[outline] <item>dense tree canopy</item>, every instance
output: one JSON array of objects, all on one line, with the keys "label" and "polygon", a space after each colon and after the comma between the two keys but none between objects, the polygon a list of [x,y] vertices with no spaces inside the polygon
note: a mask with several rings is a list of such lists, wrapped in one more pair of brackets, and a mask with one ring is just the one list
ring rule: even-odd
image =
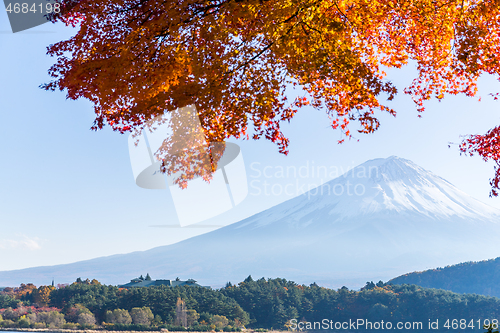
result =
[{"label": "dense tree canopy", "polygon": [[[458,294],[442,290],[425,288],[414,285],[393,285],[369,282],[358,292],[345,287],[335,290],[321,287],[314,283],[306,286],[279,278],[254,280],[249,278],[244,281],[218,290],[200,287],[169,287],[163,286],[126,289],[98,284],[75,283],[67,287],[50,290],[50,302],[54,307],[26,306],[22,303],[17,303],[14,309],[6,298],[0,305],[0,327],[9,328],[25,327],[38,328],[89,328],[96,324],[110,330],[159,330],[164,327],[171,331],[185,330],[179,325],[191,327],[191,331],[239,331],[241,327],[273,329],[291,328],[294,321],[321,322],[325,319],[340,323],[360,319],[375,322],[413,322],[422,323],[421,332],[447,332],[458,329],[462,332],[482,332],[482,324],[497,323],[500,315],[500,299],[472,294]],[[439,320],[439,329],[428,328],[428,320]],[[37,288],[27,296],[35,296]],[[362,326],[361,331],[373,331]]]},{"label": "dense tree canopy", "polygon": [[435,288],[449,290],[458,293],[472,293],[497,297],[500,297],[500,286],[496,281],[496,277],[500,275],[500,257],[496,258],[477,262],[466,262],[442,268],[431,269],[423,271],[408,273],[395,278],[388,282],[398,284],[416,284],[428,288]]},{"label": "dense tree canopy", "polygon": [[[73,38],[49,46],[49,54],[57,57],[57,63],[49,70],[54,80],[44,88],[67,90],[68,99],[86,98],[94,103],[96,116],[93,129],[100,129],[107,123],[116,131],[124,132],[142,128],[146,122],[168,111],[189,105],[196,105],[207,140],[217,142],[230,137],[258,139],[264,137],[275,142],[282,153],[287,153],[288,141],[280,129],[280,122],[290,121],[298,110],[306,105],[323,110],[330,116],[332,128],[339,128],[348,139],[353,132],[370,133],[378,129],[380,112],[397,113],[384,100],[392,100],[398,91],[385,75],[383,68],[400,68],[412,61],[416,63],[418,74],[404,92],[413,98],[418,111],[424,111],[424,101],[434,98],[441,100],[446,94],[474,96],[477,91],[476,82],[481,74],[488,73],[498,76],[500,72],[500,2],[496,0],[182,0],[61,0],[63,10],[51,18],[80,27]],[[500,162],[500,129],[496,128],[483,136],[472,136],[462,142],[461,151]],[[168,138],[156,157],[168,165],[177,162],[164,159],[173,142]],[[303,94],[292,101],[287,100],[287,89],[292,86],[302,89]],[[493,195],[497,194],[500,171],[497,167],[497,179],[492,181]]]}]

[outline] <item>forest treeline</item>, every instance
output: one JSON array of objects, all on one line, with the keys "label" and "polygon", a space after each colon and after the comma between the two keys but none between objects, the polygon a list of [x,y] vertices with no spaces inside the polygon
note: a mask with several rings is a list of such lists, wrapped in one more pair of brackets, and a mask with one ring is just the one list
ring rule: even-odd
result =
[{"label": "forest treeline", "polygon": [[398,284],[416,284],[425,287],[443,289],[459,293],[472,293],[500,297],[500,284],[495,283],[500,275],[500,256],[498,258],[476,262],[466,262],[442,268],[432,269],[420,272],[414,272],[402,275],[389,281],[389,283]]},{"label": "forest treeline", "polygon": [[[322,322],[326,321],[341,323],[360,319],[373,322],[423,322],[421,332],[426,331],[429,322],[439,320],[439,330],[451,331],[452,319],[461,332],[483,331],[482,324],[496,322],[500,316],[500,299],[472,294],[458,294],[442,290],[425,288],[414,285],[395,285],[369,282],[358,292],[345,287],[335,290],[318,286],[314,283],[308,286],[299,284],[279,278],[254,280],[250,277],[235,285],[228,282],[226,287],[217,290],[200,287],[173,287],[162,286],[124,289],[108,285],[103,285],[96,280],[80,280],[70,285],[36,287],[31,284],[24,284],[17,288],[6,288],[0,295],[0,326],[8,328],[22,327],[41,328],[82,328],[101,327],[114,330],[157,330],[164,328],[172,330],[223,331],[237,331],[244,327],[258,329],[293,329],[296,322]],[[450,326],[446,328],[446,319]]]}]

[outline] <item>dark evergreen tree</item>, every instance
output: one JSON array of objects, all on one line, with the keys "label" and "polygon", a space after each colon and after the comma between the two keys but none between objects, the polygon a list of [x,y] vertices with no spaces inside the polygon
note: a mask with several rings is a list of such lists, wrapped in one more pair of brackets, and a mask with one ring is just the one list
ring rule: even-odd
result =
[{"label": "dark evergreen tree", "polygon": [[374,281],[369,281],[371,282],[367,282],[365,286],[362,288],[360,289],[363,290],[368,290],[373,289],[377,286],[372,282]]},{"label": "dark evergreen tree", "polygon": [[254,281],[251,275],[250,275],[242,282],[248,283],[249,282],[253,282]]}]

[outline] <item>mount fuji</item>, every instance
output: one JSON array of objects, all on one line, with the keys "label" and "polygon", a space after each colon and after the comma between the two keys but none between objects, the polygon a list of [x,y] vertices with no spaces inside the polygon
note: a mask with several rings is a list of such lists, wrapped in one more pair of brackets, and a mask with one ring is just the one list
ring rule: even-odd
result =
[{"label": "mount fuji", "polygon": [[444,266],[466,261],[489,259],[500,256],[500,246],[491,241],[500,238],[500,211],[476,200],[458,189],[449,182],[408,160],[393,156],[388,158],[370,160],[354,168],[343,175],[303,194],[234,224],[178,243],[145,251],[99,258],[69,264],[0,272],[0,285],[17,285],[22,282],[26,283],[45,284],[54,277],[59,281],[73,281],[78,277],[96,278],[103,283],[121,284],[136,276],[149,272],[153,278],[194,278],[204,285],[223,286],[227,281],[238,282],[251,274],[254,278],[280,277],[306,284],[314,282],[330,287],[360,287],[367,281],[385,280],[412,271]]}]

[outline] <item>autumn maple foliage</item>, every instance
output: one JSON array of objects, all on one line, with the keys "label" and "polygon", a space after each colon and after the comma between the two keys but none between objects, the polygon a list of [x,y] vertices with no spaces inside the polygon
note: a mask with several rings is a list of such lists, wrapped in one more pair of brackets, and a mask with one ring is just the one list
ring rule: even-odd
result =
[{"label": "autumn maple foliage", "polygon": [[[363,133],[371,133],[379,127],[378,115],[383,112],[397,114],[384,101],[393,99],[398,90],[386,77],[383,68],[399,68],[411,62],[417,64],[418,74],[404,92],[412,97],[419,112],[424,111],[424,102],[432,98],[441,99],[447,94],[475,95],[477,78],[484,73],[498,75],[500,71],[500,0],[488,0],[236,0],[61,0],[63,10],[51,19],[79,27],[75,37],[50,46],[47,53],[57,57],[57,62],[50,70],[53,81],[45,85],[44,89],[67,89],[68,99],[86,98],[94,103],[96,116],[93,129],[101,129],[106,123],[119,132],[133,131],[164,112],[189,105],[196,105],[207,140],[217,142],[230,137],[258,139],[264,137],[276,143],[283,154],[287,152],[288,140],[280,130],[280,123],[291,120],[297,111],[306,105],[326,112],[330,116],[332,128],[341,130],[345,138],[351,138],[353,130]],[[462,151],[495,160],[500,166],[499,128],[486,134],[468,137],[461,147]],[[301,96],[287,101],[287,90],[291,87],[301,88]],[[499,172],[497,167],[492,194],[497,195]],[[167,137],[164,146],[172,145]],[[159,160],[166,157],[158,153]]]}]

